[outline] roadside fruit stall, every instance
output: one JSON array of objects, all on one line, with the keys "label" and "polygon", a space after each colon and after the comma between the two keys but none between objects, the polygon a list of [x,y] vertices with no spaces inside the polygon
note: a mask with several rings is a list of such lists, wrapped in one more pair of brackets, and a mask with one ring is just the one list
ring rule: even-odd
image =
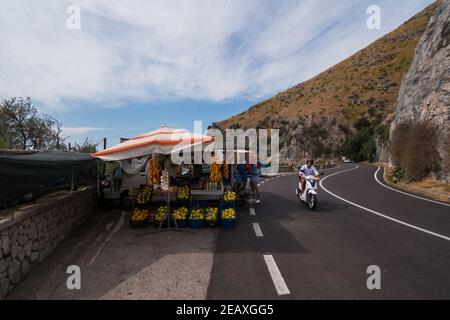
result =
[{"label": "roadside fruit stall", "polygon": [[[154,182],[158,181],[159,184],[144,185],[134,193],[135,206],[132,211],[130,225],[134,228],[142,228],[153,225],[157,228],[166,228],[171,225],[180,228],[188,227],[193,229],[221,227],[226,228],[233,228],[236,224],[237,215],[236,198],[236,193],[231,190],[230,186],[225,186],[223,182],[222,170],[217,171],[213,168],[208,174],[197,177],[187,175],[183,177],[176,176],[171,178],[171,174],[162,172],[160,177],[154,177],[149,180]],[[172,173],[177,171],[174,165],[175,170],[168,170]],[[168,207],[168,196],[171,200]],[[171,183],[165,180],[175,180]]]},{"label": "roadside fruit stall", "polygon": [[[184,130],[162,127],[160,129],[126,141],[116,146],[99,152],[92,155],[106,161],[120,161],[138,158],[138,164],[145,167],[146,183],[129,189],[128,195],[133,201],[130,216],[130,227],[135,228],[143,228],[153,225],[158,229],[187,227],[196,229],[210,227],[234,228],[237,218],[236,195],[229,184],[230,168],[226,163],[222,164],[212,154],[211,165],[177,165],[171,162],[171,154],[200,144],[211,143],[214,137],[196,135]],[[136,167],[132,170],[139,172]],[[144,158],[146,163],[141,163]]]}]

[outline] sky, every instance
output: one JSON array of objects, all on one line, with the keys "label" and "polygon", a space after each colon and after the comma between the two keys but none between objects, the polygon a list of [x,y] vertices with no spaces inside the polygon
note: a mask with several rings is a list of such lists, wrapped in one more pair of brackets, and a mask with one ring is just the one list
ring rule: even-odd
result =
[{"label": "sky", "polygon": [[[0,99],[16,96],[30,96],[38,111],[61,118],[68,141],[80,143],[87,137],[98,141],[107,136],[108,146],[115,145],[120,137],[131,137],[156,129],[162,124],[193,130],[195,120],[203,120],[204,127],[243,111],[251,106],[312,77],[341,61],[397,27],[434,1],[426,0],[186,0],[2,0],[0,14]],[[377,5],[381,10],[381,27],[378,31],[367,28],[367,7]]]}]

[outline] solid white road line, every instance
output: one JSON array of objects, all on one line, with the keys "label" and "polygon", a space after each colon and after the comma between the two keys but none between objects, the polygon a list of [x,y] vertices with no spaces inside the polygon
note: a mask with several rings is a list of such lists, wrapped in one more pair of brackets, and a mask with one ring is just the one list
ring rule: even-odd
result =
[{"label": "solid white road line", "polygon": [[291,293],[290,292],[286,284],[276,263],[272,255],[263,255],[264,259],[273,282],[278,295],[288,295]]},{"label": "solid white road line", "polygon": [[377,171],[375,172],[374,177],[377,182],[382,186],[393,191],[412,197],[426,201],[433,203],[442,205],[450,207],[450,204],[448,204],[441,202],[433,200],[415,195],[405,192],[398,190],[383,183],[378,179],[378,174],[381,169],[381,167],[379,166]]},{"label": "solid white road line", "polygon": [[428,234],[445,240],[450,241],[450,237],[445,236],[413,225],[397,219],[388,216],[355,203],[345,199],[333,193],[323,186],[323,182],[324,182],[329,178],[333,176],[359,168],[359,164],[356,167],[346,170],[335,173],[328,176],[320,181],[320,185],[323,190],[333,196],[345,202],[361,209],[378,216],[397,223],[410,228],[423,232]]},{"label": "solid white road line", "polygon": [[259,223],[253,223],[253,227],[256,235],[258,237],[263,237],[263,234],[261,229]]},{"label": "solid white road line", "polygon": [[250,214],[252,216],[256,216],[255,209],[252,207],[249,208]]}]

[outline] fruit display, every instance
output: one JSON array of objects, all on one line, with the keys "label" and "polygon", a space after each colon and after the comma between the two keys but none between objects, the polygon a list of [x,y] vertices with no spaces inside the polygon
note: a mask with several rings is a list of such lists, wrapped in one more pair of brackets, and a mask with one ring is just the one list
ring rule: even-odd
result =
[{"label": "fruit display", "polygon": [[150,185],[154,185],[159,183],[159,163],[156,159],[152,158],[150,161],[149,171],[148,178],[148,184]]},{"label": "fruit display", "polygon": [[236,219],[236,213],[234,208],[230,208],[226,209],[223,209],[222,212],[222,219],[226,219],[230,220],[232,219]]},{"label": "fruit display", "polygon": [[211,163],[210,170],[210,179],[213,183],[217,183],[222,180],[220,179],[222,178],[220,170],[220,165],[217,163]]},{"label": "fruit display", "polygon": [[181,207],[179,208],[174,210],[172,214],[172,218],[175,220],[185,220],[187,219],[188,211],[189,211],[187,207]]},{"label": "fruit display", "polygon": [[150,201],[152,193],[152,188],[149,186],[145,186],[140,192],[137,197],[137,202],[139,205],[143,205],[148,203]]},{"label": "fruit display", "polygon": [[224,201],[227,202],[235,202],[236,200],[236,193],[232,191],[226,191],[224,194]]},{"label": "fruit display", "polygon": [[190,190],[188,186],[183,186],[185,187],[179,187],[177,190],[177,200],[184,201],[189,200],[190,192]]},{"label": "fruit display", "polygon": [[166,219],[167,217],[167,213],[168,209],[167,206],[162,206],[158,207],[155,218],[155,221],[161,221]]},{"label": "fruit display", "polygon": [[214,222],[217,221],[218,212],[218,208],[216,207],[207,207],[205,211],[205,220],[210,222]]},{"label": "fruit display", "polygon": [[139,222],[146,221],[149,216],[149,210],[145,209],[134,208],[131,219],[134,222]]},{"label": "fruit display", "polygon": [[193,208],[190,215],[190,220],[203,220],[204,218],[204,210],[201,208]]}]

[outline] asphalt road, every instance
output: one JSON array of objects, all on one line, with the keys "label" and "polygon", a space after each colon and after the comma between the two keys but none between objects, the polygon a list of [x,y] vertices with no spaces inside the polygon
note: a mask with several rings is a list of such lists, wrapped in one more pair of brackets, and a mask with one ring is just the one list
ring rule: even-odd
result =
[{"label": "asphalt road", "polygon": [[[234,230],[219,230],[214,263],[207,298],[212,299],[450,299],[450,206],[415,198],[386,188],[375,180],[376,166],[349,164],[326,172],[319,195],[319,206],[316,212],[309,211],[295,196],[296,175],[289,175],[267,180],[261,185],[263,203],[254,206],[254,211],[250,212],[250,207],[241,208],[239,226]],[[369,276],[366,268],[375,264],[381,268],[381,290],[369,290],[366,283]],[[382,182],[382,170],[377,177]]]},{"label": "asphalt road", "polygon": [[[9,295],[8,299],[257,299],[450,299],[450,206],[409,196],[382,186],[375,178],[376,166],[348,164],[336,169],[326,170],[319,193],[318,211],[312,212],[295,197],[296,174],[288,174],[264,180],[261,185],[262,203],[253,207],[246,205],[239,209],[240,218],[237,227],[231,230],[219,229],[186,230],[179,233],[151,233],[152,229],[134,230],[127,224],[128,214],[115,210],[107,210],[94,215],[91,221],[61,244],[53,254],[37,268]],[[66,285],[67,275],[66,270],[69,265],[77,265],[81,267],[82,290],[68,290]],[[366,283],[368,278],[367,267],[377,265],[381,270],[381,290],[368,290]],[[378,172],[378,179],[382,181],[382,172]]]}]

